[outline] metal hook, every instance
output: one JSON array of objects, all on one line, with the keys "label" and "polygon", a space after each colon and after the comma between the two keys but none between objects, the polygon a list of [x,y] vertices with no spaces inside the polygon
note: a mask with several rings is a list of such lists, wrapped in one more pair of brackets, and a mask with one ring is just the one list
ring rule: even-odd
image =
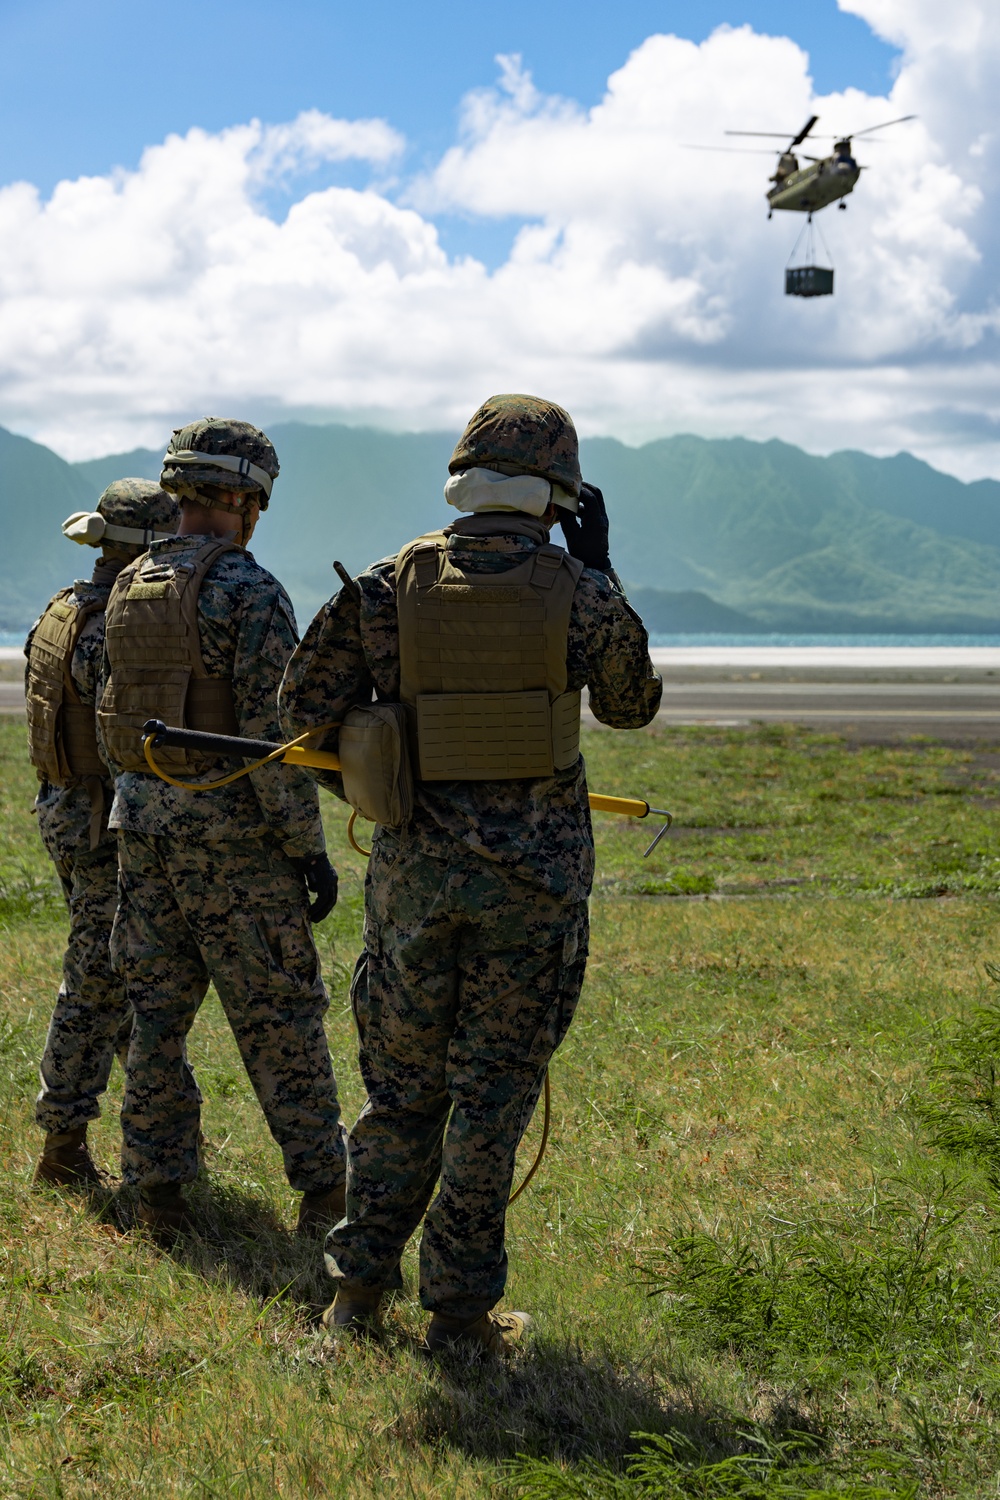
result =
[{"label": "metal hook", "polygon": [[647,858],[653,851],[671,826],[673,819],[671,813],[650,807],[647,814],[666,818],[665,822],[645,851],[643,857]]}]

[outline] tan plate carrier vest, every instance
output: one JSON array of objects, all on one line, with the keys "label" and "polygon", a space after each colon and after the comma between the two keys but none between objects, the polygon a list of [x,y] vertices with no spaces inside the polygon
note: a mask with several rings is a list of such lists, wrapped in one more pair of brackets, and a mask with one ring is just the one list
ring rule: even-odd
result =
[{"label": "tan plate carrier vest", "polygon": [[567,692],[567,645],[571,607],[582,564],[554,544],[541,545],[525,562],[498,574],[464,572],[449,554],[445,532],[435,532],[416,539],[400,552],[395,563],[400,636],[401,700],[414,711],[419,775],[422,780],[497,780],[543,777],[574,765],[579,755],[580,692]]},{"label": "tan plate carrier vest", "polygon": [[[198,598],[207,573],[221,554],[238,548],[226,540],[202,546],[193,562],[151,561],[146,557],[124,569],[116,581],[106,612],[106,648],[112,671],[97,714],[108,753],[117,766],[127,771],[149,771],[140,742],[143,724],[152,716],[172,725],[228,735],[239,735],[230,679],[209,678],[202,659],[198,626]],[[157,752],[158,763],[171,774],[198,775],[211,761],[203,755],[165,747]]]},{"label": "tan plate carrier vest", "polygon": [[60,591],[49,604],[34,631],[30,648],[27,693],[29,759],[44,779],[60,786],[92,776],[107,777],[109,773],[98,752],[94,707],[83,703],[71,675],[72,656],[87,619],[105,610],[103,600],[78,605],[71,602],[73,588]]}]

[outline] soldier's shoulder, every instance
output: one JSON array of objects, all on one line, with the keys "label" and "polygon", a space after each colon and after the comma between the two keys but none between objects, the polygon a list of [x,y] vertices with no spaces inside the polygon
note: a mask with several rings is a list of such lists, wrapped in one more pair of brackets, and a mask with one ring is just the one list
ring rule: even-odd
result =
[{"label": "soldier's shoulder", "polygon": [[38,617],[33,623],[29,632],[25,645],[26,653],[33,636],[38,627],[47,614],[57,605],[66,605],[75,606],[76,602],[74,596],[75,584],[71,584],[59,590],[49,599]]},{"label": "soldier's shoulder", "polygon": [[252,554],[241,548],[234,548],[223,552],[213,561],[208,573],[213,579],[226,578],[242,579],[247,578],[259,581],[272,579],[272,575],[258,563]]},{"label": "soldier's shoulder", "polygon": [[57,603],[74,602],[74,595],[78,584],[75,582],[56,591],[48,601],[41,613],[39,620]]},{"label": "soldier's shoulder", "polygon": [[96,604],[105,605],[111,592],[111,584],[99,584],[89,580],[76,580],[72,586],[71,595],[71,602],[79,608]]},{"label": "soldier's shoulder", "polygon": [[88,615],[79,634],[78,642],[91,641],[103,638],[106,623],[105,612],[102,608]]},{"label": "soldier's shoulder", "polygon": [[370,603],[377,604],[395,595],[395,571],[396,555],[392,554],[369,565],[357,576],[356,581],[362,597]]},{"label": "soldier's shoulder", "polygon": [[35,633],[50,609],[57,603],[65,601],[72,593],[72,585],[56,592],[48,601],[39,615],[34,621],[26,637],[23,650],[26,657],[29,655]]},{"label": "soldier's shoulder", "polygon": [[581,572],[577,584],[574,597],[574,607],[585,611],[603,613],[612,599],[616,596],[616,591],[611,580],[601,571],[585,567]]},{"label": "soldier's shoulder", "polygon": [[232,588],[241,592],[246,590],[262,603],[266,601],[272,607],[279,599],[287,601],[287,594],[279,580],[255,560],[252,554],[239,548],[221,554],[211,566],[206,577],[206,582]]}]

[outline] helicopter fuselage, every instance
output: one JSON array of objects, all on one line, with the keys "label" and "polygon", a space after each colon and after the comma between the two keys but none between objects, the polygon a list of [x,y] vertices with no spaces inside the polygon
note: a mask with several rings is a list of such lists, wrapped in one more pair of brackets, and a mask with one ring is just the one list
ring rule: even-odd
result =
[{"label": "helicopter fuselage", "polygon": [[836,155],[786,173],[776,173],[775,185],[766,194],[770,209],[812,213],[851,193],[859,178],[861,169],[852,157]]}]

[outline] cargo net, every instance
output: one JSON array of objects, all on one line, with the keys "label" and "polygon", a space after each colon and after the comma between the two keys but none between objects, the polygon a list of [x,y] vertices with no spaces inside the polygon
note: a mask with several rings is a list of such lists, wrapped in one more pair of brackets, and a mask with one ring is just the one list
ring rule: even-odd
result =
[{"label": "cargo net", "polygon": [[[785,295],[809,298],[833,294],[834,287],[834,271],[830,252],[820,229],[814,224],[811,213],[796,240],[785,269]],[[817,263],[816,239],[818,235],[820,254],[831,264],[825,265]]]}]

